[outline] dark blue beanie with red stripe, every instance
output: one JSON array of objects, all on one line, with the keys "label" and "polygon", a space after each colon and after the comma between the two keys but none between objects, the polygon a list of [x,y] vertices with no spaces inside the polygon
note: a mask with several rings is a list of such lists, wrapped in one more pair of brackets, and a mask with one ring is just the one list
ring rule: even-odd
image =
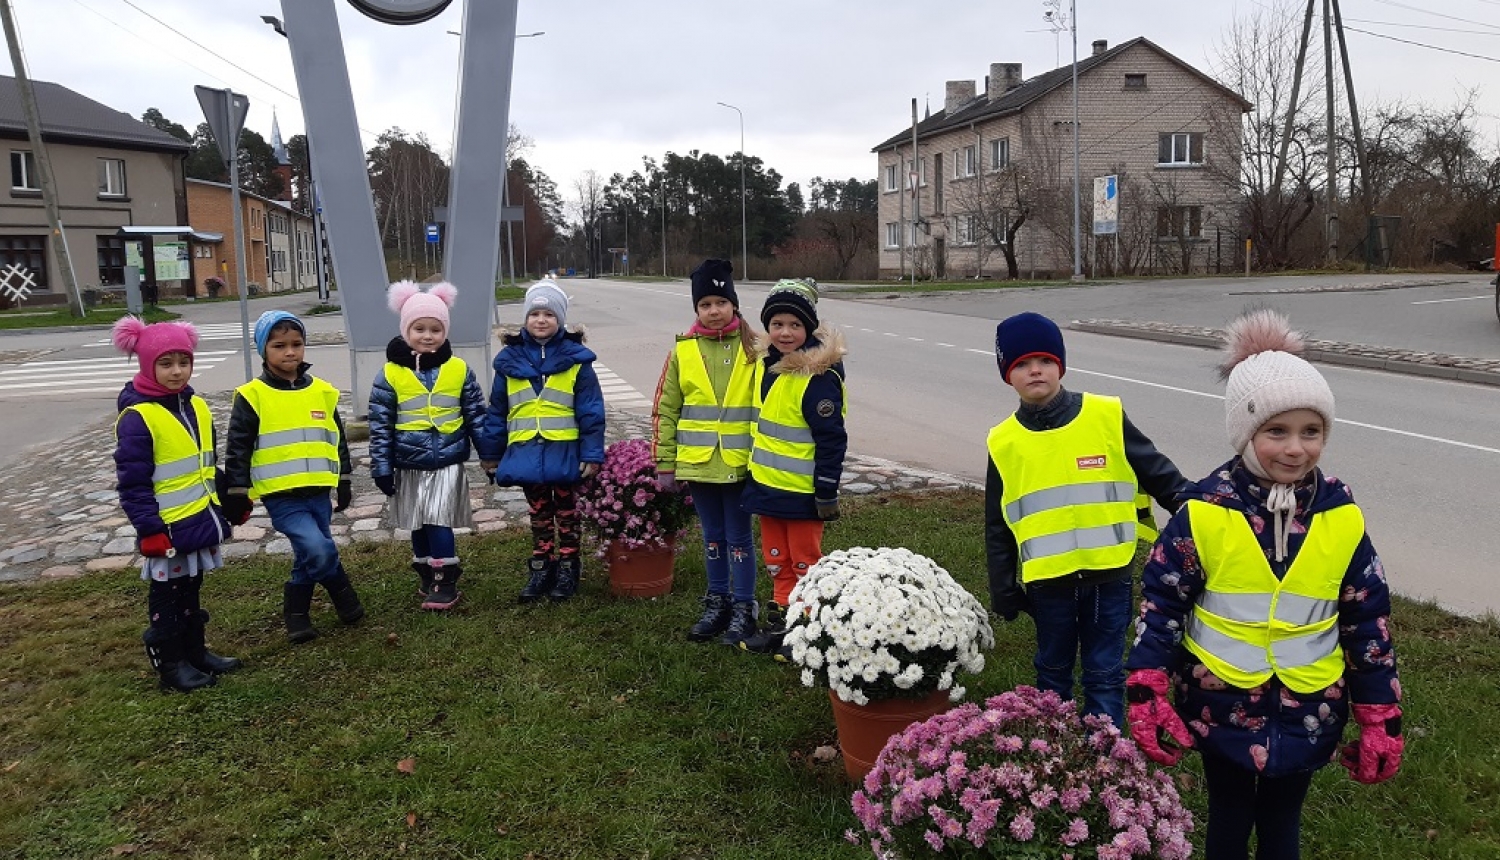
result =
[{"label": "dark blue beanie with red stripe", "polygon": [[1008,376],[1014,365],[1031,356],[1040,355],[1051,357],[1058,363],[1060,372],[1066,373],[1066,353],[1061,330],[1051,319],[1033,312],[1024,312],[1005,319],[997,326],[995,345],[997,361],[1003,379],[1008,383]]}]

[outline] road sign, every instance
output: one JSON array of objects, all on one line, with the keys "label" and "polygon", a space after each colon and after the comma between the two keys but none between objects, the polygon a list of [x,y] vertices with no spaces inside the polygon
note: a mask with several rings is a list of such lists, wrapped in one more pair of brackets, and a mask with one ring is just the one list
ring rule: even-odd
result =
[{"label": "road sign", "polygon": [[440,242],[440,229],[438,224],[434,223],[426,224],[426,241],[430,244],[434,244]]},{"label": "road sign", "polygon": [[239,138],[244,125],[249,105],[247,97],[227,89],[215,89],[197,85],[194,90],[226,169],[237,156]]},{"label": "road sign", "polygon": [[621,254],[626,253],[628,249],[621,247],[612,247],[607,249],[608,252],[612,254]]},{"label": "road sign", "polygon": [[1093,235],[1112,235],[1118,233],[1118,211],[1119,207],[1118,190],[1118,177],[1114,175],[1095,177],[1094,182],[1093,205]]}]

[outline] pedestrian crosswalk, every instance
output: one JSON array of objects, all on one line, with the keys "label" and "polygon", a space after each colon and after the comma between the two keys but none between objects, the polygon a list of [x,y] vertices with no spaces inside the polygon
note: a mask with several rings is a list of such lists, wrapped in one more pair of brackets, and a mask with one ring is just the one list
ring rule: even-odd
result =
[{"label": "pedestrian crosswalk", "polygon": [[[242,340],[244,330],[241,323],[195,323],[194,327],[197,331],[200,341],[221,340]],[[107,337],[93,342],[93,345],[111,345],[111,339]]]},{"label": "pedestrian crosswalk", "polygon": [[608,368],[596,361],[593,366],[598,378],[606,403],[610,406],[621,409],[651,411],[653,404],[652,400],[643,395],[627,382]]},{"label": "pedestrian crosswalk", "polygon": [[[139,370],[136,358],[112,355],[88,359],[28,361],[22,364],[0,365],[0,400],[39,397],[118,392]],[[229,357],[240,355],[237,350],[197,350],[194,355],[194,378]]]}]

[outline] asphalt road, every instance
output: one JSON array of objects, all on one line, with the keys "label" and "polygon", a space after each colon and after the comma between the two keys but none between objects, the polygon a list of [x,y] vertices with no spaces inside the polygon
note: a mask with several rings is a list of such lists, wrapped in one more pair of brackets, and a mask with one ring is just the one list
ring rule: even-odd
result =
[{"label": "asphalt road", "polygon": [[[824,322],[842,327],[848,340],[851,449],[981,481],[985,464],[984,433],[1015,408],[1016,396],[998,377],[992,349],[995,321],[1019,310],[1036,310],[1058,319],[1115,318],[1217,326],[1251,304],[1275,305],[1317,337],[1500,359],[1500,330],[1488,281],[1480,276],[1410,278],[1353,276],[1169,282],[930,295],[893,300],[828,293],[819,305]],[[1466,613],[1500,612],[1500,590],[1491,583],[1489,561],[1500,556],[1500,532],[1490,525],[1482,488],[1500,485],[1500,388],[1339,367],[1323,367],[1338,400],[1338,419],[1322,464],[1353,486],[1396,591]],[[1193,479],[1229,458],[1213,351],[1068,331],[1067,387],[1121,396],[1132,419]],[[693,320],[687,284],[570,280],[563,286],[573,297],[569,322],[584,323],[603,364],[649,399],[674,334]],[[94,420],[112,414],[112,393],[15,398],[0,391],[0,434],[32,445],[66,435],[68,422]],[[46,360],[76,360],[112,353],[96,332],[0,336],[0,353],[35,345],[58,350]],[[193,384],[204,392],[229,388],[243,381],[242,361],[236,352],[200,372]],[[347,349],[315,346],[308,353],[318,372],[339,386],[349,384]],[[188,309],[189,318],[214,325],[238,320],[237,307],[222,303]],[[1372,282],[1422,285],[1360,292],[1271,292]],[[753,319],[764,298],[765,286],[741,284],[741,304]],[[337,316],[310,319],[314,331],[340,327]],[[238,342],[218,339],[205,348],[233,350]],[[24,456],[14,440],[4,456]],[[503,320],[520,309],[501,306]]]}]

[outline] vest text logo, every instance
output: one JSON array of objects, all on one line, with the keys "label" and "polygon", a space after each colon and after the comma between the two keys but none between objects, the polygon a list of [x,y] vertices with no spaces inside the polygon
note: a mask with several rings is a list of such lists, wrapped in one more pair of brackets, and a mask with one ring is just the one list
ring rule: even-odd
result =
[{"label": "vest text logo", "polygon": [[319,410],[314,410],[310,413],[312,419],[321,421],[326,419],[326,412]]},{"label": "vest text logo", "polygon": [[1077,457],[1076,462],[1077,468],[1081,470],[1088,469],[1104,469],[1106,466],[1106,455],[1093,455],[1095,456]]}]

